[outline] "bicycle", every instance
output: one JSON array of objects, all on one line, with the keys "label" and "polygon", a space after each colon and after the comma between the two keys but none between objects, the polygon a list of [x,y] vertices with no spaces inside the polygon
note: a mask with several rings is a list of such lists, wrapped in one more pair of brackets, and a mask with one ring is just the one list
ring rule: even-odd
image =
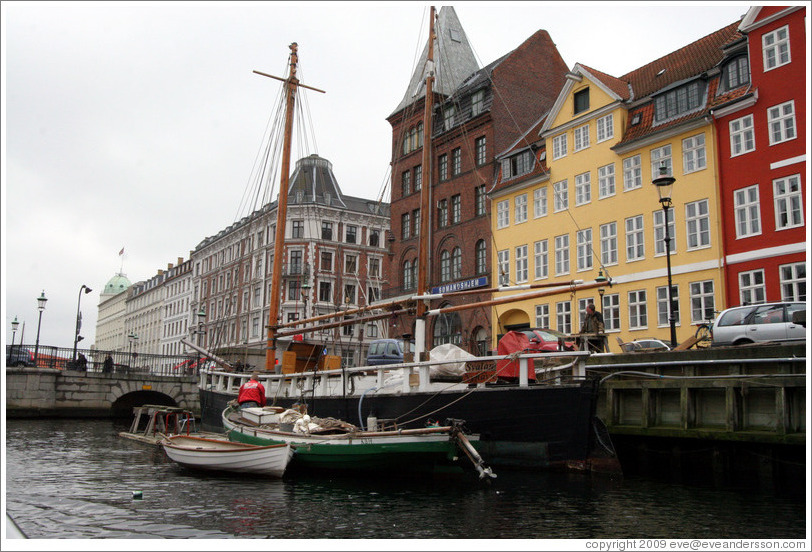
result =
[{"label": "bicycle", "polygon": [[711,346],[713,338],[713,324],[715,317],[720,311],[713,311],[713,318],[706,318],[703,323],[699,324],[695,333],[696,340],[696,346],[699,348],[706,348]]}]

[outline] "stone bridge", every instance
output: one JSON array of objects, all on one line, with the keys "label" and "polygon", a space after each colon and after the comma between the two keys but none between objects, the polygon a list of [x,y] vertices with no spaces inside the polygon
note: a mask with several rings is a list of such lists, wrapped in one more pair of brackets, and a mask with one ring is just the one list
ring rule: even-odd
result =
[{"label": "stone bridge", "polygon": [[131,417],[133,407],[148,404],[174,406],[192,410],[196,415],[200,414],[198,387],[198,376],[163,376],[151,374],[128,374],[72,371],[42,368],[19,368],[7,367],[5,388],[6,400],[6,416],[10,418],[43,417]]}]

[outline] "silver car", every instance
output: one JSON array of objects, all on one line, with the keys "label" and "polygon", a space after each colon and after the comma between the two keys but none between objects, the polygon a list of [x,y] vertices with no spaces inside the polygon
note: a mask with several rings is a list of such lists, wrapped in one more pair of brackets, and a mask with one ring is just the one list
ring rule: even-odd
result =
[{"label": "silver car", "polygon": [[739,345],[763,342],[783,342],[797,340],[804,340],[806,336],[806,329],[803,324],[795,323],[793,313],[802,313],[805,320],[806,303],[798,302],[776,302],[735,307],[724,310],[714,322],[712,331],[713,337],[712,346],[729,345]]}]

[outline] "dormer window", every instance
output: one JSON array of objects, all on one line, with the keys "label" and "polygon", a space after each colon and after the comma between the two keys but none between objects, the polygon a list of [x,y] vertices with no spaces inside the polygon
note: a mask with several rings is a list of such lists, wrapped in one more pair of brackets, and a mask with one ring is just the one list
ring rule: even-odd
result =
[{"label": "dormer window", "polygon": [[702,94],[704,91],[704,84],[699,81],[695,81],[690,83],[668,91],[655,98],[655,121],[660,122],[696,109],[702,105]]},{"label": "dormer window", "polygon": [[585,88],[576,92],[573,97],[574,103],[574,113],[576,115],[589,109],[589,88]]},{"label": "dormer window", "polygon": [[727,64],[725,68],[725,84],[727,90],[731,90],[749,82],[749,68],[747,56],[741,56],[734,59]]},{"label": "dormer window", "polygon": [[443,113],[444,119],[444,130],[449,130],[453,125],[455,111],[453,105],[446,107]]},{"label": "dormer window", "polygon": [[476,117],[478,115],[483,112],[484,106],[484,90],[480,90],[471,95],[471,113],[472,117]]},{"label": "dormer window", "polygon": [[534,156],[529,149],[509,158],[502,160],[502,179],[503,181],[529,173],[533,167]]}]

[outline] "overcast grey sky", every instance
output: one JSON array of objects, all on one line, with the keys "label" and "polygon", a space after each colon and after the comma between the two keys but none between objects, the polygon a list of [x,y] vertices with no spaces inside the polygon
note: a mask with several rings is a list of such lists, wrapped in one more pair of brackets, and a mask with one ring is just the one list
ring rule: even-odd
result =
[{"label": "overcast grey sky", "polygon": [[[86,283],[94,292],[82,296],[84,347],[94,343],[100,289],[120,269],[119,251],[124,248],[123,270],[132,282],[147,279],[241,216],[238,210],[281,84],[251,72],[255,70],[285,76],[289,43],[299,42],[300,80],[328,93],[307,95],[319,155],[330,160],[343,191],[352,196],[377,199],[388,174],[391,128],[385,119],[401,100],[426,36],[429,2],[340,2],[178,2],[2,2],[2,158],[2,288],[5,343],[11,343],[11,319],[25,323],[25,342],[34,343],[37,329],[37,298],[44,289],[48,302],[42,320],[40,344],[72,347],[79,288]],[[539,28],[549,31],[568,67],[580,62],[618,77],[741,18],[749,5],[731,2],[662,4],[596,2],[460,2],[452,4],[482,66],[520,45]]]}]

